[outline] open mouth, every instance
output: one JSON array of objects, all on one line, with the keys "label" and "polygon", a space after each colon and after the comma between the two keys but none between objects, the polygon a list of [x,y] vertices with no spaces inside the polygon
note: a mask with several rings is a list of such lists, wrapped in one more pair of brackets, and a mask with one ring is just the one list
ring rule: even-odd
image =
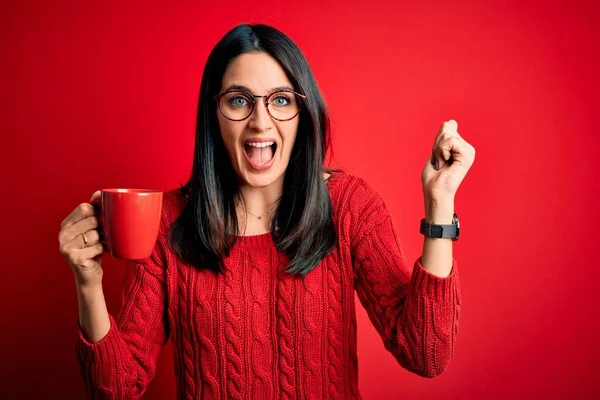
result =
[{"label": "open mouth", "polygon": [[270,168],[274,161],[277,148],[277,143],[274,141],[255,141],[249,140],[244,143],[244,153],[247,161],[253,169],[260,170],[264,170]]}]

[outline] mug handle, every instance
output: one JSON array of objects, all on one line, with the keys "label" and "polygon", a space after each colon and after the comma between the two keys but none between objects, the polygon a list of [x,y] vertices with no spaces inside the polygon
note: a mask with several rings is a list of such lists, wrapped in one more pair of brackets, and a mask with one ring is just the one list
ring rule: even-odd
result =
[{"label": "mug handle", "polygon": [[104,252],[108,251],[106,240],[103,227],[104,227],[103,219],[102,206],[102,192],[100,189],[100,196],[90,199],[90,203],[94,209],[95,215],[98,221],[98,227],[97,229],[99,234],[100,240],[104,248]]}]

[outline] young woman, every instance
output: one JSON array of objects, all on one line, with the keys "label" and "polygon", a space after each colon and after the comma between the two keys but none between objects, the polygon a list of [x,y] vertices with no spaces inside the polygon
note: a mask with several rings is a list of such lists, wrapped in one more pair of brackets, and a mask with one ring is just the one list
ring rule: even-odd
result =
[{"label": "young woman", "polygon": [[104,248],[93,207],[88,202],[77,207],[63,222],[59,238],[61,251],[74,272],[79,304],[77,354],[87,393],[96,398],[139,399],[154,375],[160,350],[171,339],[174,354],[178,399],[340,399],[361,398],[358,387],[354,290],[384,343],[403,368],[429,378],[444,372],[453,352],[461,306],[456,262],[452,255],[452,240],[457,238],[457,229],[448,237],[433,237],[438,224],[457,228],[453,206],[455,192],[473,162],[475,150],[459,136],[455,120],[443,123],[422,174],[425,205],[423,254],[411,265],[407,262],[384,200],[362,179],[339,171],[326,171],[323,164],[328,141],[328,117],[321,93],[305,57],[291,39],[275,28],[263,25],[239,25],[226,34],[213,49],[206,64],[200,89],[193,170],[187,185],[165,193],[159,238],[150,258],[127,262],[121,310],[116,319],[108,313],[103,295],[101,260]]}]

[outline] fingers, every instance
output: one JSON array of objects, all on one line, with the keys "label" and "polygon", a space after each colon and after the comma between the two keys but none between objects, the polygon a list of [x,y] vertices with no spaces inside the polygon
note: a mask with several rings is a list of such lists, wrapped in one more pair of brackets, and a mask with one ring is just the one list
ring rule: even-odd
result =
[{"label": "fingers", "polygon": [[84,239],[82,234],[78,235],[72,240],[77,243],[77,247],[80,248],[90,247],[98,243],[101,243],[101,237],[98,230],[93,229],[83,233],[87,239],[87,247]]},{"label": "fingers", "polygon": [[88,203],[82,203],[74,209],[61,224],[62,229],[69,227],[74,224],[82,220],[95,215],[94,207]]},{"label": "fingers", "polygon": [[440,142],[438,146],[439,150],[439,154],[441,154],[440,166],[443,167],[449,162],[452,155],[452,151],[456,146],[456,145],[460,139],[457,135],[452,135],[448,136]]},{"label": "fingers", "polygon": [[452,119],[444,122],[441,126],[435,139],[432,151],[433,160],[437,165],[436,170],[442,169],[450,159],[452,154],[452,149],[456,140],[460,140],[460,136],[457,130],[458,128],[458,123]]},{"label": "fingers", "polygon": [[92,246],[74,251],[64,253],[70,263],[74,265],[81,266],[85,266],[86,263],[98,255],[104,253],[104,247],[101,243],[97,243]]},{"label": "fingers", "polygon": [[[95,229],[99,226],[98,221],[96,217],[92,216],[79,221],[62,229],[59,234],[59,243],[64,246],[75,240],[82,233],[86,233],[87,237],[87,232]],[[82,243],[82,238],[80,237],[78,243]],[[88,236],[88,244],[90,238]]]},{"label": "fingers", "polygon": [[61,242],[60,249],[61,254],[72,257],[72,254],[77,252],[91,248],[97,245],[104,246],[104,242],[101,236],[97,230],[92,229],[84,233],[87,239],[87,247],[86,245],[82,233],[77,234],[73,239],[67,242]]},{"label": "fingers", "polygon": [[93,193],[91,198],[90,203],[82,203],[73,210],[61,223],[61,229],[72,225],[85,218],[95,215],[95,209],[94,205],[99,204],[101,196],[101,191],[99,190]]},{"label": "fingers", "polygon": [[440,141],[442,140],[444,135],[450,134],[454,133],[454,134],[458,135],[458,129],[457,131],[458,126],[457,122],[454,120],[448,120],[450,121],[445,121],[441,126],[435,139],[433,148],[434,150],[438,146]]}]

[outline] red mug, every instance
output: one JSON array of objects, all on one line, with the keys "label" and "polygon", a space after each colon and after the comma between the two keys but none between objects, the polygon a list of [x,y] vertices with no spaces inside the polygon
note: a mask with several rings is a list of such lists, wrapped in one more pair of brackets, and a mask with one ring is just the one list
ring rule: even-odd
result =
[{"label": "red mug", "polygon": [[112,257],[120,259],[142,259],[150,257],[157,241],[162,210],[163,193],[157,190],[139,189],[102,189],[99,201],[94,205],[99,208],[99,218],[104,238],[108,251]]}]

